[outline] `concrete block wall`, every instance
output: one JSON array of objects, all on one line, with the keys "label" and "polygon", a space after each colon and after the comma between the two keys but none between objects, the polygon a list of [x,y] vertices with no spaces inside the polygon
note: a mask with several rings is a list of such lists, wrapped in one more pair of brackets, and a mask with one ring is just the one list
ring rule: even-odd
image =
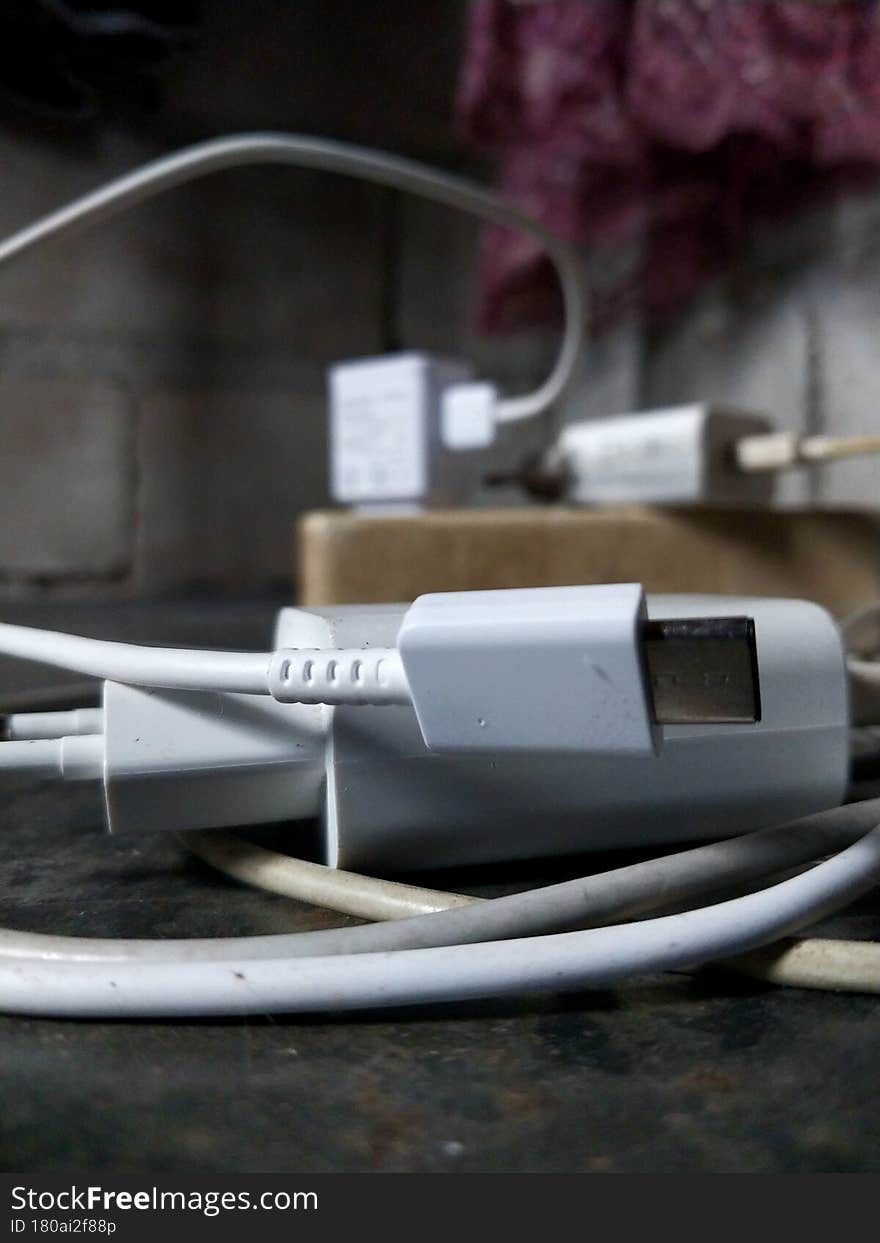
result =
[{"label": "concrete block wall", "polygon": [[[248,168],[211,177],[163,196],[96,230],[67,237],[0,269],[0,594],[19,596],[52,591],[135,593],[204,585],[235,592],[291,582],[294,520],[301,511],[326,503],[324,373],[329,361],[388,349],[403,294],[396,291],[399,203],[383,189],[301,170]],[[160,106],[145,115],[108,102],[104,119],[85,134],[10,113],[0,119],[0,235],[159,153],[224,132],[274,128],[328,134],[448,163],[457,147],[450,122],[463,5],[431,0],[422,6],[391,0],[380,15],[357,0],[339,0],[329,21],[324,7],[277,0],[213,0],[197,52],[163,83]]]},{"label": "concrete block wall", "polygon": [[[491,344],[475,337],[471,324],[476,225],[456,213],[380,189],[300,171],[248,169],[213,177],[152,202],[97,231],[65,239],[0,271],[0,595],[69,592],[149,593],[194,585],[245,592],[291,582],[293,523],[301,511],[325,503],[324,367],[335,358],[410,346],[464,354],[511,392],[535,384],[551,360],[555,342],[540,335]],[[450,120],[463,5],[432,0],[420,6],[388,0],[379,23],[372,7],[345,0],[327,22],[321,6],[262,0],[248,6],[216,0],[196,56],[165,83],[162,106],[148,117],[110,114],[92,133],[72,136],[15,117],[0,125],[0,234],[103,180],[173,147],[221,132],[271,127],[324,133],[383,146],[458,168],[463,155]],[[729,277],[708,287],[676,321],[648,330],[635,311],[592,345],[559,417],[587,417],[702,398],[766,410],[785,428],[851,432],[880,426],[875,357],[880,314],[880,191],[762,231]],[[780,491],[783,503],[875,504],[880,461],[867,459],[790,477]],[[591,259],[599,279],[639,260],[636,246]],[[507,441],[511,461],[535,438],[529,431]]]},{"label": "concrete block wall", "polygon": [[[880,431],[880,368],[877,349],[880,338],[880,186],[763,229],[741,256],[733,273],[704,292],[672,325],[646,338],[641,393],[644,407],[695,398],[726,402],[769,413],[780,428],[809,433],[843,435]],[[876,507],[880,494],[880,457],[863,457],[790,473],[779,481],[779,503]]]},{"label": "concrete block wall", "polygon": [[[0,577],[7,588],[92,583],[148,590],[203,580],[247,584],[289,576],[292,520],[299,509],[325,500],[322,402],[324,365],[340,353],[370,353],[382,348],[382,194],[368,187],[350,187],[343,197],[314,173],[294,179],[251,169],[184,189],[90,235],[65,239],[0,271]],[[53,152],[26,150],[27,161],[56,172],[49,183],[26,173],[32,213],[153,154],[142,144],[80,162],[73,177]],[[20,202],[3,204],[0,220],[4,232],[28,217]],[[1,136],[0,159],[6,166],[21,163],[22,142]]]}]

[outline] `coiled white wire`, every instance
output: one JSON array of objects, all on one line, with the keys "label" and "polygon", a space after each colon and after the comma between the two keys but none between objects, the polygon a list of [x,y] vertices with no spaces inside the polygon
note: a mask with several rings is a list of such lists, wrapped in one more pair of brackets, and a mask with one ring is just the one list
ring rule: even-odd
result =
[{"label": "coiled white wire", "polygon": [[880,877],[880,830],[879,826],[849,848],[803,874],[747,896],[681,914],[611,927],[498,942],[315,958],[310,957],[161,962],[100,962],[0,959],[0,993],[5,1011],[76,1016],[160,1015],[165,1016],[343,1011],[593,987],[605,987],[642,973],[687,968],[712,959],[741,953],[797,930],[860,896]]},{"label": "coiled white wire", "polygon": [[[860,896],[880,876],[880,831],[878,827],[828,861],[760,892],[693,911],[604,928],[473,944],[435,944],[444,937],[465,939],[461,924],[485,931],[513,935],[502,923],[508,911],[533,905],[532,921],[554,910],[557,920],[574,912],[553,891],[582,889],[581,919],[607,918],[631,905],[650,869],[665,863],[673,877],[682,860],[698,860],[697,872],[678,891],[678,898],[704,890],[733,880],[712,864],[712,852],[743,852],[734,842],[722,843],[606,875],[384,927],[211,942],[95,942],[0,932],[0,998],[6,1011],[61,1015],[171,1015],[341,1010],[609,985],[638,973],[684,967],[744,952],[795,931]],[[803,823],[738,840],[753,843],[767,867],[790,866],[809,843],[798,834],[814,832],[811,849],[821,849],[821,831],[826,828],[825,848],[878,819],[877,802],[812,817]],[[653,906],[675,895],[675,886],[664,889],[662,871],[655,879]],[[422,948],[376,949],[385,945],[428,945]],[[115,961],[89,955],[114,951]]]}]

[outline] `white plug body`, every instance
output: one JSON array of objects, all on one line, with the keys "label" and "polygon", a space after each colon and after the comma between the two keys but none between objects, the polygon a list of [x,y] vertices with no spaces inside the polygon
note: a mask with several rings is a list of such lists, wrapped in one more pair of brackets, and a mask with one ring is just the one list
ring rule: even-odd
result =
[{"label": "white plug body", "polygon": [[553,468],[562,472],[565,500],[578,504],[630,503],[645,504],[765,505],[773,498],[774,477],[771,473],[749,474],[737,469],[734,450],[737,440],[773,431],[767,418],[701,403],[573,423],[562,429],[550,455]]},{"label": "white plug body", "polygon": [[640,627],[646,616],[644,595],[639,584],[600,585],[430,594],[420,597],[405,613],[397,641],[415,712],[426,744],[433,751],[488,751],[499,750],[653,754],[658,742],[641,648]]},{"label": "white plug body", "polygon": [[152,689],[108,682],[104,692],[105,784],[107,820],[112,831],[184,830],[188,828],[225,827],[303,819],[320,815],[325,781],[325,755],[330,709],[315,705],[281,704],[267,696]]},{"label": "white plug body", "polygon": [[339,503],[370,507],[454,503],[464,501],[477,486],[485,461],[484,453],[495,439],[495,390],[490,384],[473,382],[470,366],[462,362],[440,359],[424,353],[409,352],[338,363],[329,370],[330,487],[333,498]]},{"label": "white plug body", "polygon": [[[847,785],[849,750],[847,683],[840,635],[830,616],[817,606],[803,601],[660,595],[646,599],[650,618],[747,614],[754,618],[762,704],[761,720],[753,725],[660,725],[660,749],[628,752],[438,752],[427,749],[415,711],[405,705],[327,707],[278,703],[264,696],[141,690],[108,684],[105,697],[105,781],[109,824],[114,831],[177,830],[321,818],[324,860],[333,866],[399,871],[629,846],[647,846],[744,832],[840,804]],[[320,613],[285,608],[279,615],[275,638],[278,647],[394,647],[407,608],[379,605],[330,608]],[[530,701],[515,708],[524,721],[536,718]],[[291,823],[290,846],[296,854],[299,829]]]}]

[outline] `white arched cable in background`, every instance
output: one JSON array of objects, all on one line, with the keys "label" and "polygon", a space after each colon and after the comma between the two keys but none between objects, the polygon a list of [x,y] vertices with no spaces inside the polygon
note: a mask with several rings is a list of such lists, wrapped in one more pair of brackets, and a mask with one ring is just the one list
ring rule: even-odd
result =
[{"label": "white arched cable in background", "polygon": [[551,373],[539,388],[530,394],[500,400],[495,415],[499,422],[519,421],[542,413],[561,395],[571,375],[582,345],[585,325],[584,291],[577,254],[566,241],[531,217],[482,186],[404,158],[342,142],[302,135],[277,133],[256,133],[234,135],[197,144],[149,163],[102,186],[38,220],[0,242],[0,264],[7,262],[50,238],[84,225],[95,225],[169,189],[213,173],[247,165],[286,165],[347,175],[412,193],[525,233],[537,241],[552,262],[559,280],[565,317],[561,345]]}]

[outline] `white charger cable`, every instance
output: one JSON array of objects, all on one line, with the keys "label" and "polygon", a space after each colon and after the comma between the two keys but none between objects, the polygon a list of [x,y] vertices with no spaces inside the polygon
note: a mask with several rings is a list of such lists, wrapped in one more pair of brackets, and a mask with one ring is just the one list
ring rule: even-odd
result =
[{"label": "white charger cable", "polygon": [[706,961],[745,952],[799,929],[850,902],[872,887],[880,876],[880,826],[850,847],[798,876],[749,895],[680,914],[590,930],[475,944],[311,957],[274,954],[279,937],[264,938],[266,957],[179,958],[169,962],[127,959],[110,962],[76,958],[0,956],[0,996],[6,1012],[77,1016],[254,1014],[356,1010],[588,987],[607,987],[643,973],[688,968]]},{"label": "white charger cable", "polygon": [[496,420],[510,422],[530,418],[544,411],[562,394],[581,349],[584,317],[584,294],[576,251],[557,234],[512,204],[480,185],[405,158],[343,142],[304,135],[260,132],[228,136],[194,145],[154,161],[113,180],[36,221],[0,242],[0,264],[6,263],[47,240],[82,226],[97,224],[167,190],[212,173],[248,165],[285,165],[346,175],[418,195],[525,233],[539,243],[556,269],[563,301],[565,324],[559,351],[550,375],[532,394],[498,400]]},{"label": "white charger cable", "polygon": [[[753,630],[709,598],[643,602],[637,587],[590,589],[427,598],[410,610],[334,610],[326,616],[285,610],[279,620],[277,652],[297,653],[290,639],[324,653],[356,650],[380,661],[399,651],[406,676],[408,628],[433,678],[410,666],[430,719],[450,681],[468,690],[472,675],[499,710],[521,689],[518,726],[504,736],[512,752],[429,751],[413,706],[284,704],[266,694],[271,655],[190,653],[197,689],[164,690],[106,683],[103,715],[87,719],[103,733],[53,738],[63,719],[14,723],[19,739],[0,746],[15,763],[24,752],[83,745],[94,774],[100,752],[111,825],[120,831],[267,820],[314,814],[325,797],[337,851],[368,850],[406,865],[419,849],[422,862],[446,862],[441,850],[486,848],[508,856],[603,844],[601,821],[610,822],[620,841],[661,841],[688,832],[727,831],[838,801],[846,774],[846,695],[839,635],[821,609],[791,601],[735,601],[753,615]],[[876,832],[848,847],[879,818],[877,806],[864,804],[796,825],[596,878],[472,907],[461,895],[395,892],[394,884],[338,875],[336,887],[357,902],[399,902],[394,911],[462,907],[381,929],[184,945],[117,944],[0,933],[0,989],[10,1010],[70,1014],[176,1014],[348,1008],[613,983],[637,972],[687,965],[748,950],[804,926],[868,888],[876,876],[880,846]],[[516,670],[525,635],[537,657],[553,649],[561,664],[545,681],[556,692],[582,668],[619,678],[610,656],[616,646],[625,672],[639,652],[649,721],[663,736],[633,748],[629,732],[602,748],[590,719],[579,750],[536,752],[522,765],[520,722],[534,717],[535,684]],[[59,636],[55,662],[184,679],[187,653],[137,648]],[[556,928],[625,920],[773,875],[842,846],[843,854],[773,888],[707,908],[585,932],[554,932]],[[51,635],[0,629],[0,647],[51,660]],[[332,871],[290,861],[293,878],[312,885],[312,897],[333,891]],[[238,678],[246,667],[262,694],[215,689],[210,678]],[[615,715],[615,691],[587,700],[587,716]],[[702,821],[691,821],[701,780],[714,794]],[[657,719],[657,704],[689,722],[666,726]],[[462,658],[458,680],[443,669],[443,655]],[[245,879],[264,881],[267,873],[245,868]],[[332,648],[358,634],[362,647]]]}]

